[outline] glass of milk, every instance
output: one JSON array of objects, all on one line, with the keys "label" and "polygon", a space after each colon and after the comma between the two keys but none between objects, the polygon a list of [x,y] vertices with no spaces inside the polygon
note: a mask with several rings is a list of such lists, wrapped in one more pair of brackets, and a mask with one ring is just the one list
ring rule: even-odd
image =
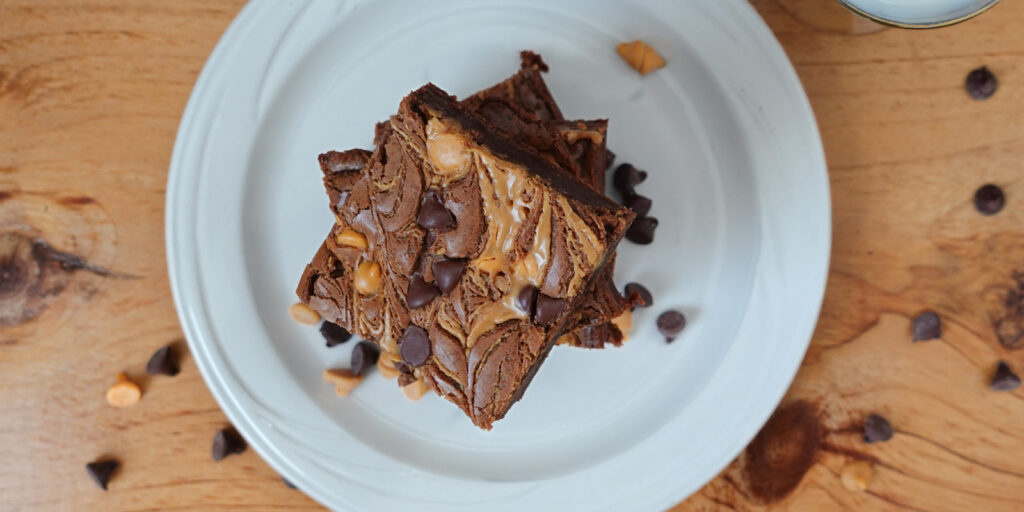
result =
[{"label": "glass of milk", "polygon": [[931,28],[944,26],[963,21],[977,15],[996,4],[1000,0],[836,0],[855,12],[875,21],[889,25],[907,28]]}]

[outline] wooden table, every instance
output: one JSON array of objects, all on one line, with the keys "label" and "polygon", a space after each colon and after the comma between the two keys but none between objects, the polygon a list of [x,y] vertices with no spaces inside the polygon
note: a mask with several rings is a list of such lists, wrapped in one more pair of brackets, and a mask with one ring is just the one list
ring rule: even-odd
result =
[{"label": "wooden table", "polygon": [[[1024,325],[1006,303],[1007,294],[1023,286],[1024,240],[1024,2],[1008,0],[978,19],[950,28],[919,33],[892,29],[855,37],[818,29],[796,18],[774,0],[754,0],[797,67],[817,114],[830,166],[835,225],[832,267],[821,321],[801,371],[776,416],[755,443],[717,478],[677,510],[1024,510],[1024,391],[994,392],[986,384],[1000,359],[1024,375],[1024,353],[1010,340]],[[7,510],[318,510],[316,503],[282,484],[278,476],[252,451],[213,464],[209,454],[212,435],[227,423],[189,358],[178,377],[146,377],[142,367],[154,349],[171,342],[183,347],[167,281],[163,233],[164,184],[176,128],[194,82],[211,49],[244,1],[0,0],[0,326],[0,508]],[[102,395],[121,370],[140,381],[144,400],[129,409],[111,409]],[[983,64],[996,72],[1001,86],[993,98],[978,102],[964,94],[964,75]],[[82,465],[101,455],[116,455],[124,464],[105,494],[88,479]],[[978,215],[971,203],[976,188],[989,182],[1001,185],[1009,198],[1005,209],[993,217]],[[910,319],[931,308],[944,320],[941,340],[911,343]],[[888,417],[897,433],[890,442],[866,445],[861,439],[861,421],[872,411]],[[866,461],[875,475],[865,492],[847,490],[838,476],[851,461]]]}]

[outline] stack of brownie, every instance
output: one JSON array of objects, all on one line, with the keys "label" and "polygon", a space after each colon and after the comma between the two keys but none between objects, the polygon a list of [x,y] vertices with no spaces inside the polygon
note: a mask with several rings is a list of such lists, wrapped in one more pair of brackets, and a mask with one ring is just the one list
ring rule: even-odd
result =
[{"label": "stack of brownie", "polygon": [[554,343],[590,348],[621,344],[633,299],[621,296],[612,279],[615,248],[634,219],[634,213],[604,195],[605,173],[613,155],[605,148],[606,120],[565,121],[540,74],[548,69],[537,54],[522,52],[522,69],[505,81],[459,101],[430,83],[403,98],[397,114],[376,127],[373,152],[359,149],[321,154],[319,159],[336,224],[303,273],[297,292],[302,301],[325,319],[375,343],[401,373],[399,384],[423,383],[464,410],[476,425],[488,430],[521,396]]}]

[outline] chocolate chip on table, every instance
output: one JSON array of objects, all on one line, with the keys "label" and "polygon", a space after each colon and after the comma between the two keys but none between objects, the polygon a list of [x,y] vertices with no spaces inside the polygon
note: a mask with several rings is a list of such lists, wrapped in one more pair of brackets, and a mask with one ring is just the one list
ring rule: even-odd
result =
[{"label": "chocolate chip on table", "polygon": [[932,311],[925,311],[914,318],[912,325],[912,329],[914,341],[922,341],[940,338],[942,334],[941,327],[941,323],[940,319],[936,313]]},{"label": "chocolate chip on table", "polygon": [[399,352],[401,357],[404,362],[414,367],[417,367],[425,363],[429,358],[431,354],[431,349],[429,337],[427,331],[418,326],[410,324],[405,330],[399,341]]},{"label": "chocolate chip on table", "polygon": [[464,259],[446,259],[434,262],[431,268],[437,287],[444,293],[449,293],[456,287],[462,276],[468,262]]},{"label": "chocolate chip on table", "polygon": [[517,296],[517,304],[528,316],[532,317],[535,311],[536,304],[539,291],[537,287],[532,285],[527,285],[522,288]]},{"label": "chocolate chip on table", "polygon": [[967,76],[965,82],[965,88],[968,94],[973,98],[979,100],[985,100],[992,96],[997,90],[998,82],[994,74],[988,68],[984,66],[971,71]]},{"label": "chocolate chip on table", "polygon": [[624,205],[635,213],[637,217],[645,217],[649,212],[652,206],[652,200],[644,196],[635,193],[627,196],[624,201]]},{"label": "chocolate chip on table", "polygon": [[161,375],[174,376],[178,374],[180,369],[175,357],[174,351],[172,345],[168,345],[161,348],[154,353],[148,361],[146,367],[146,372],[151,375]]},{"label": "chocolate chip on table", "polygon": [[283,476],[281,476],[281,479],[282,483],[291,489],[297,489],[297,486],[291,482]]},{"label": "chocolate chip on table", "polygon": [[411,309],[416,309],[421,308],[429,304],[440,295],[440,291],[438,287],[431,283],[426,282],[421,276],[414,276],[409,285],[406,298],[407,305]]},{"label": "chocolate chip on table", "polygon": [[351,333],[341,326],[325,320],[321,325],[319,330],[325,340],[327,348],[333,347],[345,343],[352,337]]},{"label": "chocolate chip on table", "polygon": [[638,283],[632,282],[625,285],[625,294],[627,298],[635,294],[639,295],[643,303],[636,306],[640,307],[649,307],[654,304],[653,297],[650,291],[645,287]]},{"label": "chocolate chip on table", "polygon": [[376,365],[380,352],[376,345],[367,341],[360,341],[353,349],[351,356],[351,370],[355,375],[360,376],[368,369]]},{"label": "chocolate chip on table", "polygon": [[564,300],[548,296],[542,293],[538,293],[536,299],[535,308],[533,319],[536,323],[543,325],[548,325],[556,321],[561,315],[566,305]]},{"label": "chocolate chip on table", "polygon": [[632,224],[626,232],[625,237],[629,240],[637,244],[646,245],[653,242],[655,229],[658,225],[658,220],[653,217],[642,217],[634,220]]},{"label": "chocolate chip on table", "polygon": [[661,314],[658,318],[656,323],[659,330],[665,337],[667,343],[671,343],[686,326],[686,318],[681,312],[670,310]]},{"label": "chocolate chip on table", "polygon": [[85,467],[87,472],[97,486],[104,490],[108,490],[108,484],[113,474],[118,468],[120,464],[117,460],[109,459],[88,463]]},{"label": "chocolate chip on table", "polygon": [[993,215],[1001,211],[1005,204],[1005,194],[999,186],[992,184],[986,184],[977,190],[974,197],[974,203],[978,212],[987,216]]},{"label": "chocolate chip on table", "polygon": [[214,439],[211,451],[212,457],[214,461],[219,461],[232,454],[241,454],[246,450],[247,444],[235,430],[231,428],[225,428],[217,432]]},{"label": "chocolate chip on table", "polygon": [[864,432],[863,439],[865,443],[869,443],[884,442],[890,440],[893,436],[893,429],[890,423],[883,416],[876,414],[871,414],[864,419]]},{"label": "chocolate chip on table", "polygon": [[1021,378],[1011,370],[1007,363],[1003,361],[999,361],[996,371],[990,382],[991,389],[998,391],[1011,391],[1021,386]]},{"label": "chocolate chip on table", "polygon": [[430,230],[445,230],[455,227],[456,223],[453,214],[445,207],[439,194],[435,191],[429,191],[424,194],[417,220],[419,225],[424,228]]},{"label": "chocolate chip on table", "polygon": [[623,163],[616,168],[613,175],[613,185],[619,192],[625,195],[631,194],[636,186],[644,181],[647,177],[647,172],[636,169],[633,165],[627,163]]}]

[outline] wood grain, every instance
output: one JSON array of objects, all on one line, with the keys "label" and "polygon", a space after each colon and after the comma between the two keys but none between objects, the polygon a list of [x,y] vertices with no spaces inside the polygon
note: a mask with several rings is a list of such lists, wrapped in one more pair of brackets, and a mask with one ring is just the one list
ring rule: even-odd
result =
[{"label": "wood grain", "polygon": [[[1000,394],[986,384],[999,359],[1024,374],[1023,340],[1011,342],[1024,325],[1007,304],[1024,271],[1024,57],[1024,2],[1006,1],[978,19],[946,29],[920,32],[887,29],[854,36],[807,22],[774,0],[753,0],[794,62],[817,114],[830,167],[835,231],[832,266],[822,318],[800,373],[777,414],[755,442],[713,482],[675,509],[680,511],[759,510],[1024,510],[1024,389]],[[290,488],[252,451],[213,464],[209,452],[214,433],[227,423],[188,357],[178,377],[146,377],[142,368],[152,351],[170,342],[183,346],[168,287],[163,242],[163,202],[167,165],[181,113],[204,60],[244,1],[0,0],[0,411],[0,508],[7,510],[320,510],[314,502]],[[102,396],[120,370],[139,380],[145,393],[140,404],[125,410],[109,408]],[[967,72],[983,64],[995,72],[1001,85],[995,96],[983,103],[969,98],[962,88]],[[989,181],[1003,186],[1009,201],[1000,214],[983,218],[972,207],[973,191]],[[941,314],[944,332],[942,339],[912,344],[909,324],[914,315],[929,308]],[[105,494],[87,478],[83,465],[106,453],[124,462]],[[867,445],[860,439],[860,422],[872,411],[888,417],[897,433],[890,442]],[[839,480],[843,466],[854,459],[870,462],[875,475],[865,492],[848,491]]]}]

